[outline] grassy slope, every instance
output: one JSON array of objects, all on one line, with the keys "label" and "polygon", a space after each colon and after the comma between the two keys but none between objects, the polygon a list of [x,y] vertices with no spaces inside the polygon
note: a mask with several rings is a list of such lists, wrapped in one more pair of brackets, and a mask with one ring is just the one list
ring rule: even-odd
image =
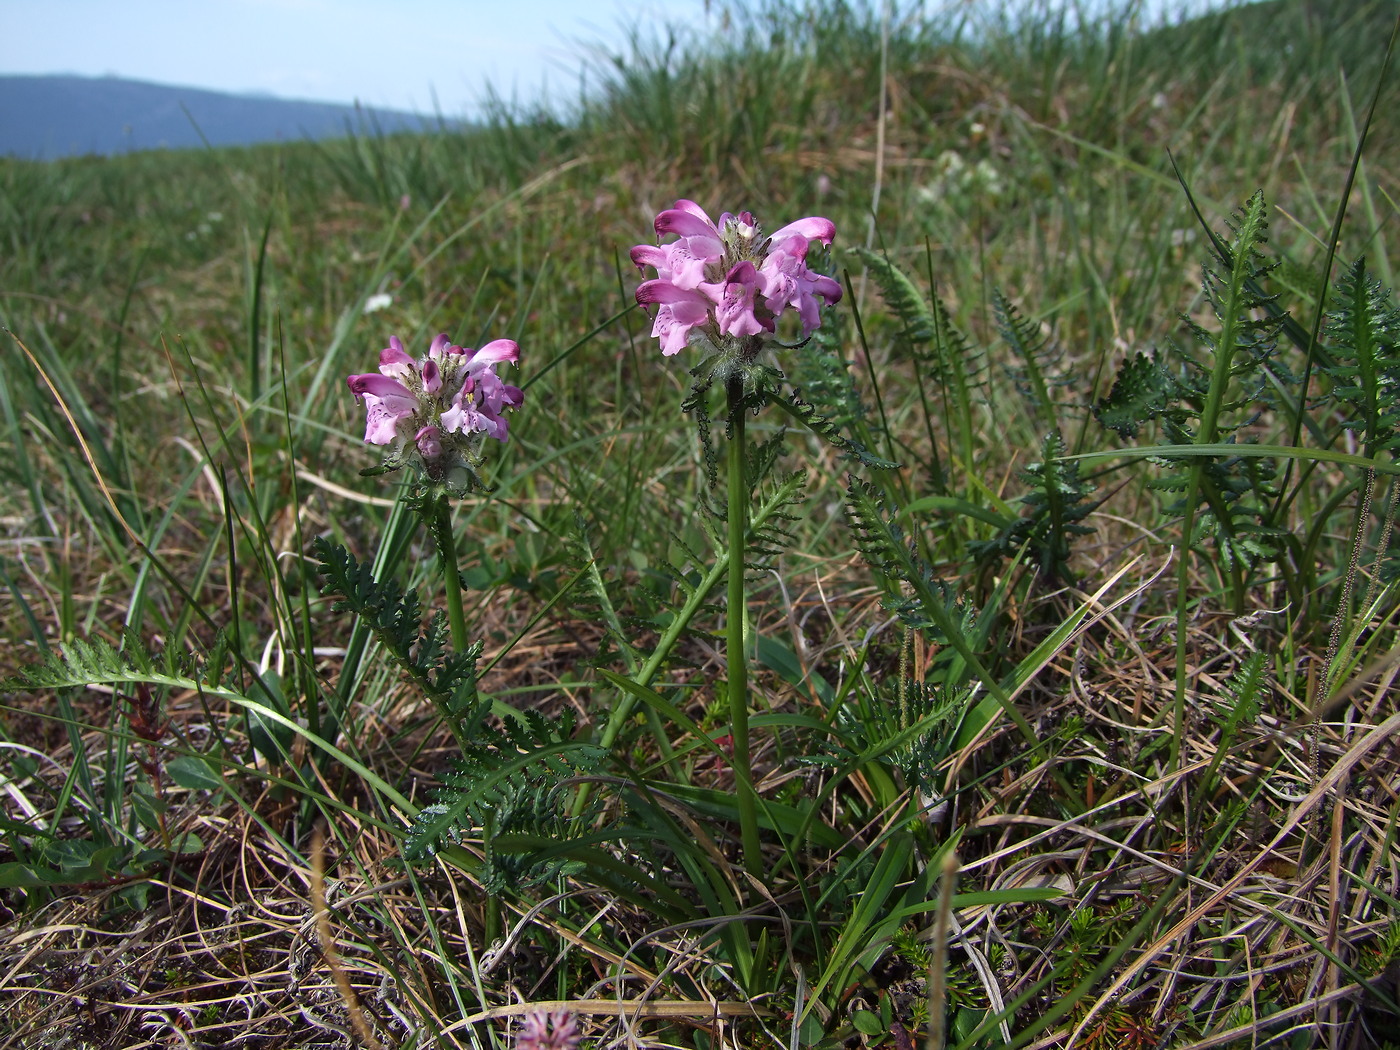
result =
[{"label": "grassy slope", "polygon": [[[882,121],[879,17],[841,6],[734,13],[721,41],[646,41],[596,66],[596,96],[567,118],[504,113],[477,134],[0,166],[0,320],[41,364],[64,409],[17,344],[2,348],[5,528],[2,671],[13,673],[74,638],[136,636],[167,652],[199,652],[222,629],[257,667],[273,666],[293,717],[338,718],[351,760],[311,786],[251,758],[235,708],[191,689],[163,691],[176,750],[215,757],[229,794],[165,780],[169,826],[197,832],[205,849],[183,859],[145,857],[159,830],[135,818],[146,750],[110,689],[14,692],[0,724],[10,782],[0,859],[68,870],[66,886],[1,890],[15,932],[51,927],[3,954],[0,1033],[18,1047],[49,1027],[95,1045],[145,1046],[181,1026],[212,1046],[244,1034],[270,1045],[314,1045],[345,1019],[308,927],[312,823],[328,813],[342,894],[368,893],[336,914],[350,975],[392,1039],[480,1046],[502,1028],[444,1028],[512,997],[691,1002],[635,1029],[649,1038],[705,1044],[717,999],[765,1002],[777,1016],[741,1028],[744,1041],[787,1040],[799,965],[810,988],[833,968],[802,1038],[888,1037],[892,1018],[921,1022],[926,913],[884,930],[846,907],[886,848],[910,851],[910,881],[958,827],[965,892],[1048,877],[1068,893],[1053,903],[964,912],[948,971],[955,1035],[965,1038],[990,1003],[1030,991],[1009,1029],[1067,1033],[1086,1017],[1086,1045],[1184,1045],[1329,992],[1385,965],[1395,953],[1394,763],[1358,765],[1349,791],[1303,813],[1292,806],[1359,738],[1392,710],[1372,675],[1319,731],[1306,731],[1353,530],[1352,474],[1320,467],[1299,488],[1286,525],[1313,543],[1302,583],[1262,570],[1242,585],[1208,556],[1189,562],[1189,645],[1179,664],[1170,550],[1180,526],[1143,468],[1095,466],[1103,503],[1073,555],[1077,591],[969,555],[994,530],[956,506],[1016,514],[1017,470],[1040,458],[1047,409],[1020,395],[992,303],[1000,288],[1052,341],[1053,417],[1072,452],[1121,446],[1088,412],[1127,353],[1182,337],[1179,313],[1204,318],[1199,269],[1208,247],[1165,158],[1170,149],[1214,229],[1256,187],[1268,198],[1276,285],[1305,329],[1314,317],[1318,269],[1396,5],[1276,2],[1144,33],[1127,11],[1088,34],[1045,9],[1017,26],[899,20],[890,35]],[[611,696],[592,685],[603,638],[596,607],[566,586],[581,561],[569,538],[577,511],[629,629],[644,647],[678,598],[658,570],[681,541],[703,548],[699,443],[675,410],[689,382],[675,361],[663,364],[631,299],[627,250],[677,196],[781,223],[811,213],[836,220],[839,248],[871,241],[941,297],[958,327],[987,352],[985,392],[968,404],[968,431],[925,417],[907,342],[854,257],[835,253],[855,291],[832,324],[867,404],[866,432],[908,464],[884,492],[903,504],[938,491],[952,502],[918,517],[922,552],[983,609],[991,673],[1004,677],[1108,579],[1115,612],[1054,649],[1017,704],[1051,749],[1033,758],[1006,722],[938,767],[953,801],[899,839],[904,780],[872,763],[832,790],[830,826],[850,847],[817,846],[774,880],[775,912],[812,915],[780,895],[804,880],[830,893],[831,933],[771,935],[768,959],[746,971],[723,939],[698,951],[682,931],[585,879],[524,932],[500,965],[481,961],[494,911],[469,879],[397,867],[393,812],[366,770],[422,803],[451,746],[422,700],[377,656],[344,685],[348,620],[317,595],[296,553],[325,533],[366,559],[379,550],[393,487],[356,474],[371,461],[343,375],[368,369],[390,333],[416,348],[441,329],[469,345],[505,335],[521,343],[529,399],[493,467],[498,497],[458,511],[472,625],[494,663],[482,688],[522,709],[575,710],[595,726]],[[760,581],[752,616],[769,649],[759,710],[828,717],[822,690],[784,674],[781,651],[856,699],[851,718],[873,725],[912,676],[952,674],[937,648],[887,625],[878,579],[857,559],[841,514],[846,464],[800,439],[792,463],[810,471],[808,500],[778,585]],[[1385,117],[1373,125],[1338,258],[1366,253],[1386,283],[1397,135]],[[721,732],[714,638],[696,630],[666,672],[702,730]],[[770,797],[795,804],[828,781],[791,763],[795,737],[768,729],[758,750]],[[1249,646],[1271,654],[1262,712],[1239,729],[1225,684]],[[1196,777],[1184,792],[1166,757],[1176,677],[1190,679],[1181,761]],[[413,536],[393,569],[436,602],[430,551]],[[1357,653],[1358,667],[1395,643],[1387,590]],[[105,870],[77,845],[39,852],[39,825],[63,842],[112,843],[121,862]],[[1168,930],[1240,871],[1249,874],[1184,933]],[[727,787],[722,761],[692,755],[696,782]],[[1192,888],[1168,878],[1202,845],[1209,853]],[[1286,419],[1267,413],[1252,424],[1264,441],[1287,441]],[[1337,996],[1323,1021],[1358,1024],[1356,999]],[[1129,991],[1089,1012],[1116,972]],[[838,968],[840,936],[871,950]],[[1201,780],[1228,727],[1237,746]],[[393,305],[365,315],[365,298],[382,290]],[[641,736],[627,756],[639,767],[653,758]],[[598,1016],[592,1034],[618,1035],[618,1021]],[[878,384],[889,437],[874,430]]]}]

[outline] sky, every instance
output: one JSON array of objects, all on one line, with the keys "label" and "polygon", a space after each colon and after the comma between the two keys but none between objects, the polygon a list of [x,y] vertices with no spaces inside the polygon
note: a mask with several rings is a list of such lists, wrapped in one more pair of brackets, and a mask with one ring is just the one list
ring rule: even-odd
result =
[{"label": "sky", "polygon": [[627,25],[706,24],[706,0],[649,0],[644,4],[614,0],[173,0],[0,0],[0,74],[55,74],[104,75],[238,93],[263,93],[288,98],[347,103],[453,117],[473,115],[488,83],[503,97],[529,101],[548,93],[565,100],[577,96],[579,59],[590,42],[619,45]]},{"label": "sky", "polygon": [[[0,0],[0,74],[54,74],[105,75],[236,93],[263,93],[285,98],[346,103],[450,117],[475,116],[489,84],[506,100],[568,102],[578,96],[580,63],[590,44],[620,47],[628,27],[659,28],[669,24],[708,29],[719,0],[469,0]],[[923,8],[984,3],[1012,9],[1038,0],[924,0]],[[1219,0],[1138,0],[1153,10],[1208,7]],[[1087,0],[1089,7],[1115,0]]]}]

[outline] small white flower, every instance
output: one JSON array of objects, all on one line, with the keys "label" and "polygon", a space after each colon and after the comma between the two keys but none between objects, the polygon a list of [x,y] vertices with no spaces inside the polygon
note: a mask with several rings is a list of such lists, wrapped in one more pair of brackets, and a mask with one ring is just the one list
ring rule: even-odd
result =
[{"label": "small white flower", "polygon": [[956,150],[944,150],[935,161],[935,169],[945,178],[954,178],[959,176],[967,166],[961,155]]},{"label": "small white flower", "polygon": [[377,293],[368,297],[363,308],[363,314],[369,314],[380,311],[392,305],[393,301],[392,295],[387,293]]}]

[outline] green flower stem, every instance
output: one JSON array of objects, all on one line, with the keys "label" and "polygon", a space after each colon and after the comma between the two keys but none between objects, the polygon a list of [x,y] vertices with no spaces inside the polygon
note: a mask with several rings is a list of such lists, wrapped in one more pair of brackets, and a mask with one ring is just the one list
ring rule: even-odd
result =
[{"label": "green flower stem", "polygon": [[447,495],[440,495],[434,500],[430,528],[439,554],[453,647],[457,652],[463,652],[470,646],[464,615],[455,541],[451,525],[450,512]]},{"label": "green flower stem", "polygon": [[[455,537],[452,527],[449,501],[446,494],[439,494],[426,504],[423,514],[425,522],[438,550],[443,581],[453,648],[458,653],[466,652],[470,643],[464,615]],[[462,720],[447,710],[446,705],[440,705],[440,712],[459,747],[465,749],[469,742],[463,733]]]},{"label": "green flower stem", "polygon": [[748,714],[747,668],[744,638],[746,619],[746,600],[744,575],[749,493],[746,477],[745,409],[742,376],[729,377],[727,387],[730,433],[728,464],[728,501],[727,512],[729,557],[726,649],[730,718],[734,767],[745,775],[738,780],[737,789],[744,867],[750,874],[759,875],[762,871],[756,801],[751,769]]}]

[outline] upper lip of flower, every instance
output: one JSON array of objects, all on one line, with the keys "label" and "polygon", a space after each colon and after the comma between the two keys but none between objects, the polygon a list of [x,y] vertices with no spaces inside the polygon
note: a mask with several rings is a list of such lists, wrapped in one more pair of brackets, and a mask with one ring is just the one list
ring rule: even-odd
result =
[{"label": "upper lip of flower", "polygon": [[416,402],[415,396],[403,383],[387,375],[371,373],[348,376],[348,384],[356,396],[372,395],[386,401],[401,399]]},{"label": "upper lip of flower", "polygon": [[[488,366],[503,362],[518,363],[519,347],[514,341],[506,339],[498,339],[484,345],[478,349],[467,359],[466,366],[469,372],[476,373]],[[459,352],[463,352],[461,348],[454,348]]]},{"label": "upper lip of flower", "polygon": [[814,216],[800,219],[783,227],[768,238],[780,250],[783,242],[794,236],[803,236],[809,241],[819,241],[828,247],[835,237],[835,226],[831,220]]}]

